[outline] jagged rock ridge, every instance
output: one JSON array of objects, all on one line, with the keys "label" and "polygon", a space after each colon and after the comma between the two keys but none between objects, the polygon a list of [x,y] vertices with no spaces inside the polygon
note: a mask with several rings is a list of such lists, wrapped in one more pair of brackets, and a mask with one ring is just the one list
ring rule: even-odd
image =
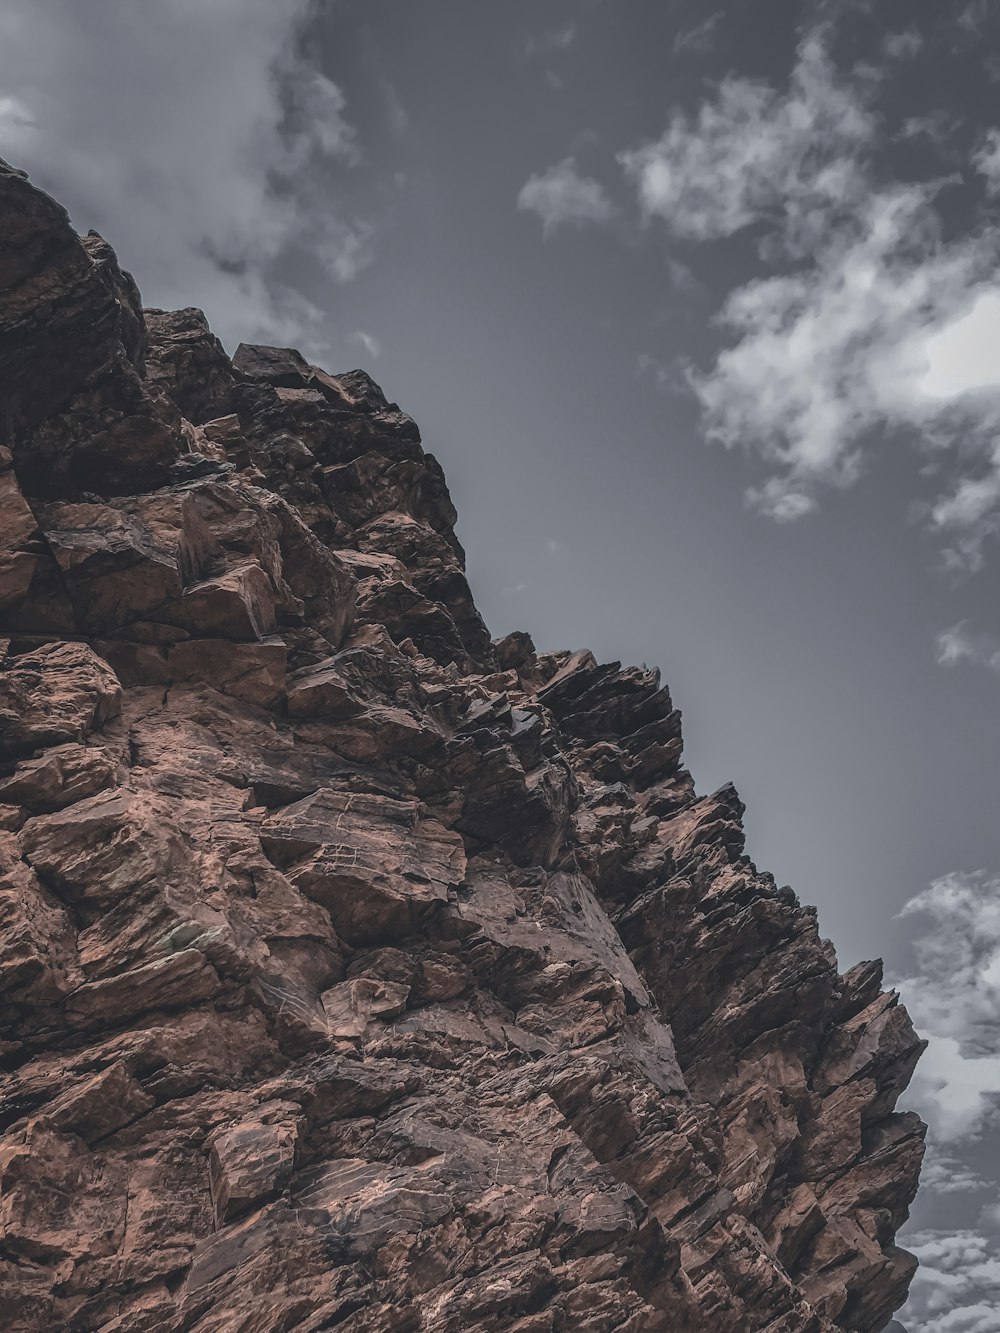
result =
[{"label": "jagged rock ridge", "polygon": [[524,633],[492,643],[472,600],[444,477],[413,424],[363,372],[327,375],[290,350],[242,345],[231,362],[197,310],[147,311],[101,237],[77,238],[62,208],[8,167],[0,169],[0,423],[0,994],[3,1000],[0,1309],[9,1330],[579,1330],[806,1333],[880,1330],[903,1299],[915,1261],[892,1243],[916,1188],[924,1126],[894,1108],[922,1047],[875,963],[841,975],[813,914],[745,857],[736,792],[699,796],[682,764],[679,716],[655,673],[575,654],[538,654]]}]

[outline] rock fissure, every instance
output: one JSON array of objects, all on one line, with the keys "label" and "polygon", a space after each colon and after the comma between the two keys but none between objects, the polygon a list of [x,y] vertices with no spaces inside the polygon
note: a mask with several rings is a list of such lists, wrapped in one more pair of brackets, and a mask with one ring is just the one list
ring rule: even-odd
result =
[{"label": "rock fissure", "polygon": [[0,197],[9,260],[0,275],[0,906],[0,1317],[10,1330],[220,1333],[279,1330],[751,1333],[879,1333],[904,1298],[915,1262],[893,1243],[917,1186],[924,1126],[895,1107],[923,1047],[874,962],[841,974],[814,914],[746,857],[737,792],[699,795],[682,762],[680,716],[657,672],[574,653],[539,653],[524,632],[492,642],[473,601],[444,475],[411,421],[362,370],[330,375],[292,350],[242,344],[230,360],[199,310],[142,310],[138,290],[101,237],[77,238],[63,209],[2,163]]}]

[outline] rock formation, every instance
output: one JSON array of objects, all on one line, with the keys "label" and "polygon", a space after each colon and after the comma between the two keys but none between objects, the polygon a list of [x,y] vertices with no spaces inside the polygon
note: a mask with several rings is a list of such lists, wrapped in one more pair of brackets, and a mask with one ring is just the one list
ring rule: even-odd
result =
[{"label": "rock formation", "polygon": [[699,796],[682,764],[680,718],[654,671],[598,663],[589,652],[539,654],[525,633],[492,642],[472,600],[445,480],[410,419],[362,371],[328,375],[288,349],[241,345],[231,361],[198,310],[149,311],[101,237],[78,238],[58,204],[3,165],[0,200],[0,1027],[0,1321],[5,1329],[224,1333],[314,1330],[743,1333],[876,1332],[902,1302],[916,1261],[892,1244],[916,1188],[924,1126],[894,1108],[923,1046],[874,962],[839,973],[813,913],[745,856],[736,791]]}]

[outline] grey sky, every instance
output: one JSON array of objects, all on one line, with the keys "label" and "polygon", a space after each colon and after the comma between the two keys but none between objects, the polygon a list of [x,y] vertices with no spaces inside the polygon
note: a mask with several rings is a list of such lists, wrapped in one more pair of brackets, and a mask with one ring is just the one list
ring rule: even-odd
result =
[{"label": "grey sky", "polygon": [[362,363],[419,423],[451,482],[476,597],[494,633],[526,627],[542,648],[588,646],[604,657],[659,664],[684,714],[689,764],[702,791],[734,778],[746,802],[751,854],[818,909],[843,963],[883,953],[932,1046],[913,1094],[939,1141],[912,1230],[926,1263],[904,1322],[912,1333],[993,1333],[1000,1324],[996,1115],[1000,1083],[1000,818],[1000,611],[996,596],[1000,415],[1000,13],[983,2],[732,0],[716,8],[657,0],[514,0],[491,6],[460,0],[349,0],[313,6],[304,0],[168,0],[141,8],[122,0],[9,0],[0,14],[0,151],[114,244],[151,305],[201,304],[230,348],[241,338],[294,343],[335,370]]}]

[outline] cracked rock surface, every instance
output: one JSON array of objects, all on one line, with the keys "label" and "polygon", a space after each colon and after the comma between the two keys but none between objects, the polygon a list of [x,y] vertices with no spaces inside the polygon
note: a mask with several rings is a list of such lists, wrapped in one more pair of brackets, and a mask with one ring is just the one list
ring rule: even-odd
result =
[{"label": "cracked rock surface", "polygon": [[874,962],[842,974],[809,909],[746,858],[735,790],[699,796],[682,762],[680,719],[655,671],[598,663],[589,652],[538,654],[526,633],[492,642],[473,602],[444,475],[410,419],[361,371],[330,375],[288,349],[241,345],[231,361],[198,310],[149,311],[101,237],[77,238],[64,211],[18,172],[0,164],[0,1231],[0,1323],[9,1330],[247,1333],[296,1330],[744,1333],[877,1333],[903,1301],[916,1261],[893,1244],[917,1185],[925,1126],[895,1106],[923,1046]]}]

